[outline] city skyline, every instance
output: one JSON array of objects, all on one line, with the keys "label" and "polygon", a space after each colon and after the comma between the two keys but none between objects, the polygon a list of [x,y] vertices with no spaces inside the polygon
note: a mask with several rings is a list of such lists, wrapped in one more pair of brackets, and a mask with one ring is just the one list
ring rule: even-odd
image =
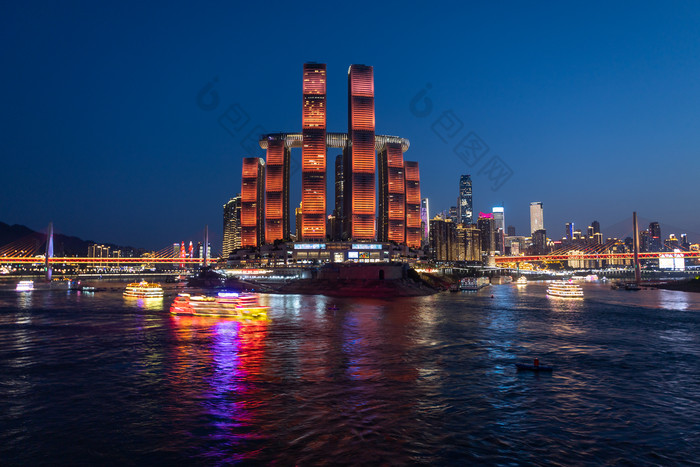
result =
[{"label": "city skyline", "polygon": [[[528,203],[541,200],[547,208],[546,227],[557,233],[568,220],[584,227],[595,218],[604,228],[625,221],[635,209],[641,217],[680,228],[662,230],[698,239],[700,217],[693,202],[694,175],[700,169],[697,103],[700,91],[695,79],[698,69],[698,4],[678,5],[674,11],[655,4],[632,12],[622,6],[567,6],[526,8],[513,2],[505,15],[494,6],[458,6],[453,11],[429,10],[420,15],[378,4],[366,27],[387,33],[386,42],[359,35],[345,44],[353,20],[361,18],[358,7],[344,22],[318,22],[324,41],[301,38],[294,51],[269,61],[291,27],[304,19],[332,17],[332,9],[326,5],[313,14],[283,6],[284,14],[270,20],[272,33],[261,37],[251,19],[264,14],[263,6],[221,6],[217,14],[174,7],[169,12],[172,30],[156,32],[148,22],[135,19],[126,6],[108,10],[98,5],[68,8],[46,5],[40,11],[23,5],[8,5],[2,22],[9,46],[2,54],[5,66],[2,116],[7,135],[0,144],[7,179],[0,189],[0,221],[41,230],[52,220],[60,231],[103,242],[157,248],[184,238],[195,238],[207,223],[212,232],[221,232],[221,205],[239,192],[241,158],[264,156],[244,149],[246,137],[299,126],[298,66],[311,60],[327,64],[327,131],[344,131],[348,107],[343,101],[347,63],[368,63],[375,67],[377,134],[400,134],[411,141],[411,156],[421,167],[421,197],[429,199],[434,212],[454,206],[459,174],[472,173],[474,213],[502,205],[519,235],[528,230]],[[484,166],[496,155],[513,173],[497,190]],[[398,24],[419,25],[444,22],[443,35],[398,35]],[[478,162],[457,146],[469,135],[489,149]],[[468,30],[460,26],[463,16],[488,19]],[[240,129],[232,126],[232,107],[241,112]],[[144,18],[157,14],[156,6],[144,6]],[[468,60],[455,61],[451,49],[462,51]],[[401,18],[396,27],[381,20],[388,16]],[[328,152],[325,165],[330,166],[337,153]],[[299,206],[297,193],[289,199],[290,207]],[[208,24],[206,30],[189,27],[190,23]],[[299,181],[290,192],[301,193]]]}]

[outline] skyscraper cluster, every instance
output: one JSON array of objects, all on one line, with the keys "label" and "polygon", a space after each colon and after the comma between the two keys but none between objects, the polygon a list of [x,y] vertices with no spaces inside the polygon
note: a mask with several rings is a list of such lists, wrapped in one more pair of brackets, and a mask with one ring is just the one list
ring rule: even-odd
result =
[{"label": "skyscraper cluster", "polygon": [[[241,247],[248,248],[290,239],[289,204],[290,174],[290,149],[302,148],[301,179],[301,202],[297,222],[297,240],[307,242],[337,240],[393,242],[415,248],[421,247],[422,230],[419,163],[404,160],[404,154],[409,146],[408,140],[399,137],[375,135],[373,66],[351,65],[348,72],[348,133],[329,133],[326,129],[326,64],[306,63],[303,67],[303,89],[302,132],[268,134],[261,137],[260,146],[267,151],[265,162],[260,158],[244,158],[241,194]],[[335,203],[330,217],[326,204],[327,151],[328,147],[343,149],[335,161]]]}]

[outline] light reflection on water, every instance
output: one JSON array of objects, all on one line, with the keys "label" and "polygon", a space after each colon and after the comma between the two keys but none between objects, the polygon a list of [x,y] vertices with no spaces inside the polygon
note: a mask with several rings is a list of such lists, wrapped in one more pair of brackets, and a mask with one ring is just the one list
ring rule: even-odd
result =
[{"label": "light reflection on water", "polygon": [[[530,283],[526,287],[496,286],[475,294],[447,294],[391,301],[300,296],[262,296],[261,303],[269,307],[269,322],[176,316],[167,313],[173,294],[156,301],[125,300],[118,291],[82,295],[43,291],[26,294],[0,294],[0,386],[6,396],[0,402],[0,440],[5,458],[18,465],[39,458],[83,459],[88,462],[161,463],[223,463],[236,462],[302,464],[346,462],[362,464],[541,463],[677,463],[698,457],[700,408],[697,378],[700,368],[700,295],[665,291],[614,291],[602,285],[584,284],[585,300],[549,300],[545,295],[546,283]],[[514,363],[535,358],[556,367],[551,375],[515,371]],[[81,448],[80,440],[90,439],[90,451]]]}]

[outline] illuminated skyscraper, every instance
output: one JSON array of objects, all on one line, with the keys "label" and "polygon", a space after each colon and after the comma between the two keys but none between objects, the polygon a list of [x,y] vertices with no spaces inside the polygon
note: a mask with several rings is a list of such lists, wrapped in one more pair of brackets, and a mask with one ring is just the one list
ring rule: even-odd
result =
[{"label": "illuminated skyscraper", "polygon": [[378,240],[384,242],[395,242],[402,245],[405,241],[405,230],[406,212],[404,164],[401,145],[397,143],[388,143],[378,154],[379,166],[378,177],[379,183],[378,216]]},{"label": "illuminated skyscraper", "polygon": [[499,253],[503,254],[505,250],[504,240],[505,236],[505,230],[504,207],[493,207],[492,209],[494,224],[495,245],[493,249]]},{"label": "illuminated skyscraper", "polygon": [[350,223],[350,235],[353,240],[364,240],[371,241],[375,239],[376,194],[375,173],[376,160],[375,153],[375,120],[373,67],[364,65],[351,65],[348,72],[349,116],[349,126],[348,137],[350,145],[347,151],[349,158],[346,164],[346,178],[349,182],[346,187],[346,198],[349,192],[349,203],[350,209],[345,209],[345,214]]},{"label": "illuminated skyscraper", "polygon": [[574,222],[570,222],[565,224],[565,238],[568,240],[572,240],[574,237]]},{"label": "illuminated skyscraper", "polygon": [[405,161],[404,165],[405,169],[406,210],[406,244],[411,248],[420,248],[421,244],[421,226],[420,209],[421,205],[419,169],[418,162]]},{"label": "illuminated skyscraper", "polygon": [[241,248],[253,248],[262,244],[264,240],[264,192],[265,164],[262,158],[243,158],[241,197]]},{"label": "illuminated skyscraper", "polygon": [[283,140],[273,140],[268,143],[266,154],[266,166],[265,189],[266,193],[265,202],[265,243],[272,243],[276,240],[286,240],[289,236],[289,184],[290,150],[286,148]]},{"label": "illuminated skyscraper", "polygon": [[302,218],[302,240],[325,240],[326,234],[326,64],[306,63],[303,68],[303,106],[302,129],[303,140],[302,155],[302,199],[303,203]]},{"label": "illuminated skyscraper", "polygon": [[430,217],[429,208],[429,199],[424,197],[421,201],[421,227],[422,245],[424,246],[429,240],[429,221]]},{"label": "illuminated skyscraper", "polygon": [[472,182],[469,174],[460,176],[458,205],[459,213],[459,217],[458,222],[465,225],[471,224],[473,221],[472,194]]},{"label": "illuminated skyscraper", "polygon": [[650,251],[654,252],[658,252],[662,250],[662,245],[660,225],[659,222],[651,222],[649,225],[649,235]]},{"label": "illuminated skyscraper", "polygon": [[226,258],[233,251],[241,248],[241,195],[239,194],[227,202],[223,207],[223,257]]},{"label": "illuminated skyscraper", "polygon": [[530,214],[531,236],[536,231],[544,229],[543,216],[543,202],[530,202]]}]

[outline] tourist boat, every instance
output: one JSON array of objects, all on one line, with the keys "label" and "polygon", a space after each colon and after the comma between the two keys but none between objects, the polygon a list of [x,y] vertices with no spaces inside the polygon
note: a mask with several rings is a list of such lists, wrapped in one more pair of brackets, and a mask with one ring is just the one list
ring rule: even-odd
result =
[{"label": "tourist boat", "polygon": [[128,284],[123,294],[125,297],[144,298],[163,298],[163,290],[160,284],[156,283],[149,283],[146,281],[137,282]]},{"label": "tourist boat", "polygon": [[465,278],[461,279],[460,284],[460,290],[465,291],[477,291],[484,287],[490,285],[488,277],[479,277],[477,278]]},{"label": "tourist boat", "polygon": [[34,282],[31,280],[22,280],[16,285],[16,289],[15,290],[19,292],[30,292],[34,290]]},{"label": "tourist boat", "polygon": [[633,291],[637,291],[641,290],[641,286],[634,282],[629,282],[625,284],[624,289],[626,290]]},{"label": "tourist boat", "polygon": [[564,298],[584,298],[583,290],[581,286],[571,281],[553,281],[549,286],[546,292],[549,296]]},{"label": "tourist boat", "polygon": [[526,277],[525,276],[521,276],[515,281],[516,285],[527,285],[528,281]]},{"label": "tourist boat", "polygon": [[177,295],[170,308],[170,312],[175,315],[198,316],[209,316],[239,318],[256,319],[265,319],[267,316],[267,308],[258,304],[258,294],[220,292],[216,297],[200,295],[191,295],[187,293],[182,293]]}]

